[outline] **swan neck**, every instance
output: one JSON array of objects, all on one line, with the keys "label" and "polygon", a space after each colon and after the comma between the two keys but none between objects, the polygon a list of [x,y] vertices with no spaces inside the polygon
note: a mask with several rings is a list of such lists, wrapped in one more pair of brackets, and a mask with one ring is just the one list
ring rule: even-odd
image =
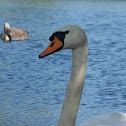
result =
[{"label": "swan neck", "polygon": [[77,114],[80,102],[82,92],[83,88],[84,82],[86,71],[87,60],[88,52],[88,44],[86,41],[85,45],[82,46],[72,50],[72,69],[69,81],[67,85],[67,87],[66,96],[64,101],[60,118],[59,123],[58,121],[58,126],[74,126],[75,124]]}]

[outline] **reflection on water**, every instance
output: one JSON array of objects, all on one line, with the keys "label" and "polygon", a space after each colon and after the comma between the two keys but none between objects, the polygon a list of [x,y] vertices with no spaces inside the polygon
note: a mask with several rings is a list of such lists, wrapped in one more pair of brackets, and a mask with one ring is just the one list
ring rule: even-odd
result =
[{"label": "reflection on water", "polygon": [[39,0],[35,1],[27,0],[13,0],[10,2],[9,0],[0,1],[0,13],[1,17],[0,24],[0,31],[2,31],[4,22],[8,22],[12,26],[28,30],[30,34],[29,36],[29,40],[21,41],[13,41],[10,43],[4,43],[1,39],[0,42],[0,89],[0,125],[5,126],[7,125],[12,126],[20,126],[24,125],[33,126],[55,126],[57,123],[59,118],[63,100],[65,95],[66,86],[71,70],[71,51],[62,51],[49,56],[41,60],[38,59],[38,55],[44,50],[49,43],[49,37],[55,29],[70,24],[80,25],[87,33],[89,44],[89,54],[88,59],[87,74],[81,102],[77,119],[77,123],[87,120],[94,116],[112,111],[121,111],[125,112],[126,96],[125,94],[126,90],[125,85],[126,79],[125,75],[126,71],[125,60],[126,62],[126,45],[125,41],[126,35],[126,27],[125,23],[126,19],[126,14],[125,1],[86,1],[81,0],[79,1],[71,0],[57,1],[47,0],[43,1]]}]

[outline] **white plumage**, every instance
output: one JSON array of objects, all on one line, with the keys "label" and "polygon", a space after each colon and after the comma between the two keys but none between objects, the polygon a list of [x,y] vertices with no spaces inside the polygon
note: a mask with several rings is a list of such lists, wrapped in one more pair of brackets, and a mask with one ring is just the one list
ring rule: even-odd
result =
[{"label": "white plumage", "polygon": [[[54,33],[59,32],[59,31],[62,32],[69,31],[68,35],[67,33],[64,39],[64,45],[62,49],[72,49],[72,69],[69,81],[67,85],[67,87],[66,96],[64,101],[60,118],[58,124],[58,126],[74,126],[75,124],[77,114],[80,102],[82,92],[86,73],[87,60],[88,54],[88,44],[87,37],[85,33],[81,28],[77,26],[70,25],[56,30]],[[126,114],[119,112],[113,112],[115,113],[111,113],[96,117],[95,118],[84,123],[79,125],[80,126],[126,126]],[[43,53],[40,55],[40,59],[42,57]],[[93,83],[92,81],[91,83]]]}]

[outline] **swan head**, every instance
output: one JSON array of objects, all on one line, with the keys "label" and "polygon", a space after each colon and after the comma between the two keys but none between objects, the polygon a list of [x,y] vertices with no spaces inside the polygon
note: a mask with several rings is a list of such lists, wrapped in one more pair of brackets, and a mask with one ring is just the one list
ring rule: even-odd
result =
[{"label": "swan head", "polygon": [[5,42],[7,42],[11,41],[11,30],[9,29],[5,30],[7,31],[2,32],[1,37]]},{"label": "swan head", "polygon": [[63,49],[74,49],[80,46],[83,46],[85,43],[87,39],[85,32],[79,27],[78,26],[71,25],[58,29],[55,31],[53,33],[50,37],[49,39],[51,42],[47,48],[39,55],[39,58],[42,58],[55,52],[59,51]]},{"label": "swan head", "polygon": [[4,31],[1,33],[0,38],[1,38],[6,42],[12,41],[11,40],[11,32],[10,27],[8,23],[5,23],[4,26]]}]

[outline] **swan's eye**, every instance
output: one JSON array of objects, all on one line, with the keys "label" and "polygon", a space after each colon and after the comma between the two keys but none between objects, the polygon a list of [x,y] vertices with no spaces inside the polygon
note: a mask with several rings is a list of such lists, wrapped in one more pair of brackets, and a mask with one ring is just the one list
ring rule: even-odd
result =
[{"label": "swan's eye", "polygon": [[51,47],[54,45],[55,41],[53,41],[50,46]]},{"label": "swan's eye", "polygon": [[69,32],[70,31],[65,31],[65,34],[68,34]]}]

